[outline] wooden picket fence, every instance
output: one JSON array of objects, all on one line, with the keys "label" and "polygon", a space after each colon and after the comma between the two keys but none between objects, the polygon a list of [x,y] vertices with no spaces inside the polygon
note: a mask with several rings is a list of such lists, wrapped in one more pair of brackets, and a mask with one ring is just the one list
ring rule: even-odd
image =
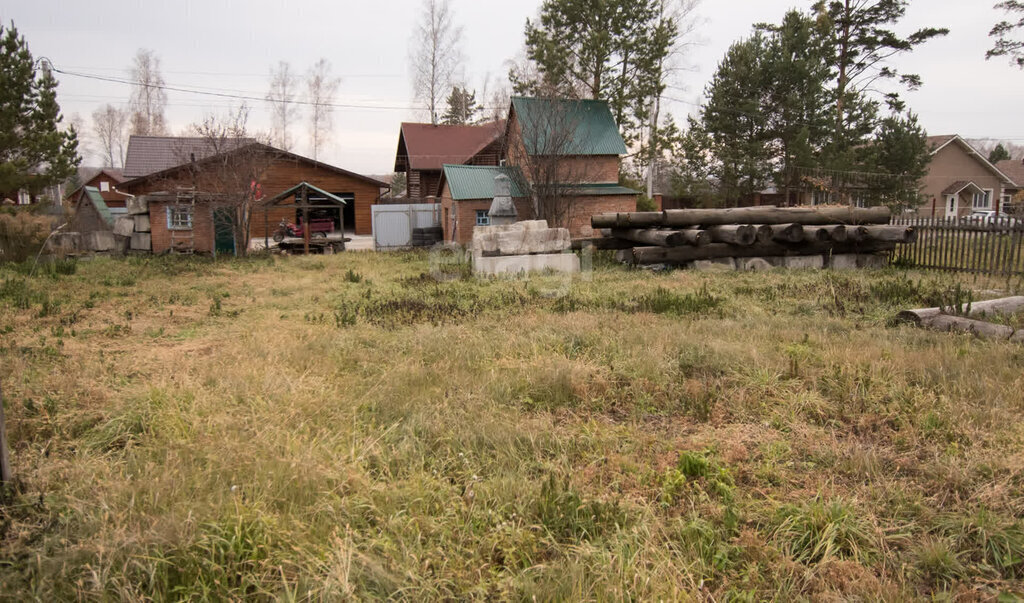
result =
[{"label": "wooden picket fence", "polygon": [[1024,276],[1024,220],[1005,220],[998,223],[986,224],[965,217],[943,219],[894,217],[891,224],[915,227],[917,234],[916,242],[899,246],[893,253],[891,261],[900,266],[998,276]]}]

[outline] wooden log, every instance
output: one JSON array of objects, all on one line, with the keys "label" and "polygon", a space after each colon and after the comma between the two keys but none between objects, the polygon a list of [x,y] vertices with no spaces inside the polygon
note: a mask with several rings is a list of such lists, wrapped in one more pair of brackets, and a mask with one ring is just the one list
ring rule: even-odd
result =
[{"label": "wooden log", "polygon": [[893,250],[897,244],[890,242],[880,242],[870,241],[862,244],[810,243],[797,244],[759,243],[744,246],[721,243],[714,243],[701,247],[692,246],[678,247],[635,247],[627,254],[623,254],[624,261],[636,264],[655,264],[664,263],[677,264],[699,260],[730,257],[767,257],[836,254],[863,254]]},{"label": "wooden log", "polygon": [[[999,315],[1011,315],[1024,310],[1024,296],[1013,296],[991,300],[972,302],[966,314],[970,317],[981,317]],[[934,307],[930,308],[907,310],[901,312],[897,315],[897,319],[920,325],[927,319],[943,314],[944,310],[949,312],[949,308]]]},{"label": "wooden log", "polygon": [[583,239],[576,239],[572,241],[571,249],[579,250],[585,247],[590,246],[598,250],[619,250],[630,249],[636,245],[635,242],[608,236],[610,237],[602,237]]},{"label": "wooden log", "polygon": [[824,227],[814,226],[804,227],[803,234],[803,240],[808,243],[826,243],[832,240],[828,232]]},{"label": "wooden log", "polygon": [[663,246],[668,247],[684,245],[705,245],[711,243],[711,236],[704,230],[682,230],[636,229],[612,229],[612,236],[647,245]]},{"label": "wooden log", "polygon": [[594,228],[618,227],[622,228],[664,226],[672,227],[725,225],[730,224],[781,224],[796,223],[804,225],[855,224],[888,224],[892,214],[887,207],[862,208],[844,207],[800,208],[761,207],[745,208],[667,210],[659,212],[606,213],[592,216],[591,223]]},{"label": "wooden log", "polygon": [[923,319],[921,325],[925,327],[941,331],[959,332],[970,333],[985,339],[997,339],[1008,340],[1014,333],[1013,327],[963,317],[941,314]]},{"label": "wooden log", "polygon": [[735,245],[752,245],[757,239],[757,228],[748,224],[728,224],[730,225],[709,226],[706,230],[713,242],[734,244]]},{"label": "wooden log", "polygon": [[772,233],[771,239],[778,242],[798,243],[804,240],[804,228],[802,224],[789,223],[791,224],[768,225]]},{"label": "wooden log", "polygon": [[867,239],[878,241],[888,241],[900,243],[913,243],[916,239],[916,232],[912,227],[906,226],[884,226],[875,225],[865,227],[866,231]]},{"label": "wooden log", "polygon": [[846,242],[848,239],[848,234],[847,227],[843,225],[834,225],[830,226],[825,226],[820,228],[827,233],[829,239],[838,242]]},{"label": "wooden log", "polygon": [[761,243],[770,242],[773,238],[773,231],[771,225],[754,225],[756,235],[755,240]]},{"label": "wooden log", "polygon": [[855,226],[851,225],[845,227],[846,236],[848,241],[859,242],[867,240],[868,236],[868,229],[864,226]]}]

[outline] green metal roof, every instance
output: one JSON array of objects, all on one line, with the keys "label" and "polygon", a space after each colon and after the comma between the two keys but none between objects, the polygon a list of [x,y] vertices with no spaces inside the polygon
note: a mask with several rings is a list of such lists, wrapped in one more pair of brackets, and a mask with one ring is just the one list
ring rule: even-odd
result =
[{"label": "green metal roof", "polygon": [[518,167],[510,166],[476,166],[445,164],[443,168],[444,182],[447,182],[453,200],[486,199],[494,199],[494,181],[496,176],[504,174],[511,179],[511,197],[527,197],[525,190],[522,185],[524,181],[522,174]]},{"label": "green metal roof", "polygon": [[522,129],[523,140],[530,155],[625,155],[627,150],[607,102],[597,100],[542,99],[512,96],[512,106]]},{"label": "green metal roof", "polygon": [[89,201],[95,208],[101,217],[108,225],[113,226],[114,222],[114,217],[106,204],[97,187],[85,186],[84,193]]}]

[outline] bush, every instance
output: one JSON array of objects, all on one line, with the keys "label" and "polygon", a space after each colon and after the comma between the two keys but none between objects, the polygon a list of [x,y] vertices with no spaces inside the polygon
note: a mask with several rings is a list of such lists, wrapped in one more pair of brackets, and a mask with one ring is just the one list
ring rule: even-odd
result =
[{"label": "bush", "polygon": [[0,213],[0,263],[7,262],[21,262],[35,255],[48,237],[52,226],[50,217],[35,216],[25,212],[17,212],[13,214]]}]

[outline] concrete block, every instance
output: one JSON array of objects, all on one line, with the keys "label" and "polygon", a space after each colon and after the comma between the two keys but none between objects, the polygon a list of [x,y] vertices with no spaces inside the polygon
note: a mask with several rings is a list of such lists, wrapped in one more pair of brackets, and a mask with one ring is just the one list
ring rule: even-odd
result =
[{"label": "concrete block", "polygon": [[82,250],[84,245],[82,234],[77,232],[58,232],[51,236],[46,244],[48,251],[69,253]]},{"label": "concrete block", "polygon": [[135,222],[133,218],[129,216],[125,216],[116,219],[114,223],[113,231],[116,235],[123,236],[130,236],[135,230]]},{"label": "concrete block", "polygon": [[475,273],[482,276],[487,276],[507,274],[509,275],[550,270],[565,273],[578,273],[580,269],[579,257],[571,252],[563,254],[542,254],[484,257],[476,258],[474,264]]},{"label": "concrete block", "polygon": [[753,258],[737,258],[736,260],[738,269],[745,271],[765,271],[770,270],[776,267],[775,263],[771,262],[769,258],[751,257]]},{"label": "concrete block", "polygon": [[832,269],[839,270],[856,269],[858,266],[858,255],[854,254],[837,254],[829,257],[828,267]]},{"label": "concrete block", "polygon": [[701,271],[708,271],[712,272],[717,271],[732,271],[737,269],[737,264],[735,258],[718,258],[694,261],[692,265],[693,269]]},{"label": "concrete block", "polygon": [[113,251],[117,248],[117,242],[114,233],[110,231],[94,231],[86,234],[86,249],[100,252]]},{"label": "concrete block", "polygon": [[859,268],[886,268],[889,264],[888,255],[864,254],[859,254],[857,262]]},{"label": "concrete block", "polygon": [[1024,329],[1017,329],[1009,339],[1010,342],[1020,343],[1024,344]]},{"label": "concrete block", "polygon": [[151,227],[150,218],[148,214],[139,214],[134,216],[134,230],[137,232],[151,232]]},{"label": "concrete block", "polygon": [[137,251],[152,251],[152,242],[150,233],[134,233],[131,237],[130,249]]},{"label": "concrete block", "polygon": [[814,255],[812,256],[788,256],[783,259],[783,266],[788,269],[822,269],[824,266],[824,259],[822,255]]},{"label": "concrete block", "polygon": [[126,207],[127,213],[131,215],[148,214],[148,203],[145,196],[140,197],[129,197],[126,201]]}]

